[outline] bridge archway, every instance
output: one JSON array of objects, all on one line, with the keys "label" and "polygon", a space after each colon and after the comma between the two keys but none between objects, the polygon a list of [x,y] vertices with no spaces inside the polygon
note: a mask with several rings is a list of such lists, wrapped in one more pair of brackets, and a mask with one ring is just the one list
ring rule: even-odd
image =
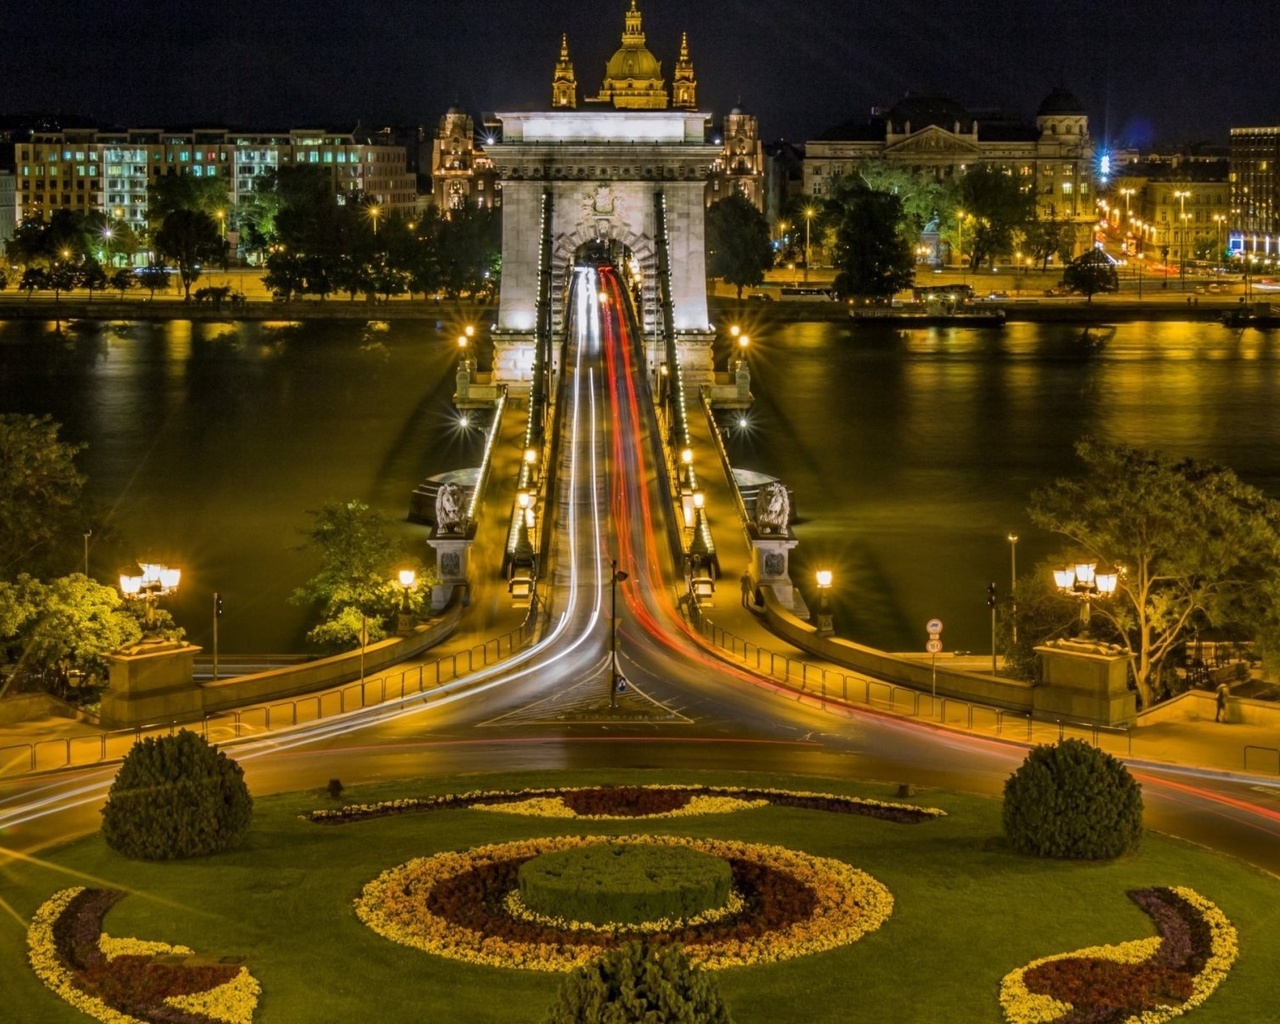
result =
[{"label": "bridge archway", "polygon": [[709,379],[711,331],[707,307],[704,245],[705,183],[720,148],[705,142],[706,114],[686,111],[556,111],[540,113],[502,113],[503,141],[486,148],[503,182],[503,270],[495,344],[494,381],[518,389],[531,381],[535,344],[540,329],[559,335],[565,326],[564,301],[574,253],[597,237],[626,247],[632,254],[640,281],[640,314],[650,372],[656,373],[666,342],[666,320],[659,284],[661,254],[665,242],[674,337],[689,383]]}]

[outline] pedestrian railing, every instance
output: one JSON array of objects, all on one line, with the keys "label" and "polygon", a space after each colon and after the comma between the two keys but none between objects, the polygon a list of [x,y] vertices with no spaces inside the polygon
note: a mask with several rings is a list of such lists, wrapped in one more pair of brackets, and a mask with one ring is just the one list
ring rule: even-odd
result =
[{"label": "pedestrian railing", "polygon": [[281,730],[420,694],[429,695],[433,690],[514,656],[532,641],[541,609],[535,597],[524,621],[516,628],[455,653],[395,672],[389,672],[319,693],[208,715],[197,721],[164,723],[86,735],[0,746],[0,777],[109,763],[123,758],[133,745],[147,738],[173,734],[181,728],[198,729],[211,743]]},{"label": "pedestrian railing", "polygon": [[1071,737],[1084,739],[1099,748],[1118,755],[1133,756],[1133,731],[1066,719],[1036,720],[1031,713],[997,707],[933,693],[815,663],[799,657],[770,650],[718,626],[702,614],[695,601],[685,601],[691,623],[706,640],[758,674],[789,689],[799,700],[807,698],[836,705],[859,706],[959,729],[975,735],[1010,737],[1027,743],[1059,741]]}]

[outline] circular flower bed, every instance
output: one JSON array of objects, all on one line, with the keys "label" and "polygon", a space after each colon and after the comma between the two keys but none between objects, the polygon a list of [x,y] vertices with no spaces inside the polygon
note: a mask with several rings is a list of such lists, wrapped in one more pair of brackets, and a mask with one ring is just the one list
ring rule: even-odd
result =
[{"label": "circular flower bed", "polygon": [[338,824],[410,813],[463,808],[545,817],[607,820],[678,817],[744,810],[768,805],[866,816],[903,824],[914,824],[946,815],[937,808],[830,794],[760,788],[650,785],[614,787],[575,787],[510,791],[483,791],[418,798],[410,798],[312,811],[305,819],[321,824]]},{"label": "circular flower bed", "polygon": [[[385,938],[434,954],[473,963],[546,971],[566,971],[643,932],[664,943],[681,944],[691,959],[711,969],[781,961],[845,945],[878,928],[892,913],[893,898],[886,888],[871,876],[841,862],[769,845],[669,836],[563,836],[503,843],[413,860],[384,872],[365,886],[354,907],[359,918]],[[581,927],[573,922],[512,915],[506,899],[516,888],[520,865],[552,851],[616,843],[682,846],[728,861],[742,911],[711,921],[670,922],[671,927],[659,930],[621,925],[606,931]]]}]

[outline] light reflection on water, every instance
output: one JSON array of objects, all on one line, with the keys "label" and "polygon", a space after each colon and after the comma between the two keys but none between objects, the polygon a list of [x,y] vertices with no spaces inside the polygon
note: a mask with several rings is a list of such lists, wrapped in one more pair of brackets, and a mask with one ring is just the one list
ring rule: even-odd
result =
[{"label": "light reflection on water", "polygon": [[[794,489],[801,517],[792,576],[806,585],[819,564],[834,569],[837,628],[843,635],[892,649],[922,649],[927,618],[943,617],[947,649],[989,650],[985,583],[1009,584],[1009,531],[1019,533],[1018,562],[1025,569],[1057,547],[1025,519],[1030,491],[1075,467],[1072,445],[1085,434],[1220,462],[1280,498],[1280,364],[1276,336],[1206,324],[1127,324],[1096,331],[1102,347],[1086,349],[1077,326],[1011,324],[1002,330],[916,330],[804,323],[751,326],[754,407],[749,431],[728,429],[734,464],[779,475]],[[216,589],[226,594],[222,651],[270,651],[297,648],[305,614],[286,602],[313,564],[296,549],[305,510],[332,499],[360,498],[400,521],[412,487],[426,475],[479,462],[479,438],[451,430],[455,330],[430,323],[88,324],[56,333],[51,324],[0,321],[0,411],[47,412],[65,425],[65,437],[90,443],[81,464],[122,539],[115,547],[95,541],[92,569],[100,579],[111,579],[118,559],[146,553],[184,566],[186,583],[173,611],[198,643],[207,643],[208,597]],[[404,527],[421,547],[422,531]]]},{"label": "light reflection on water", "polygon": [[[96,533],[90,567],[97,578],[108,581],[131,556],[150,556],[184,568],[180,596],[167,605],[197,644],[209,643],[212,591],[225,594],[219,644],[223,652],[267,652],[300,649],[306,611],[288,603],[289,594],[314,571],[314,560],[298,550],[305,512],[328,500],[364,500],[398,522],[405,518],[410,491],[425,475],[478,462],[479,439],[449,431],[455,356],[451,333],[427,322],[368,329],[361,323],[175,323],[77,324],[73,330],[26,322],[0,323],[0,411],[48,413],[64,425],[63,438],[89,442],[80,462],[94,496],[107,508],[116,543]],[[403,526],[427,561],[423,527]]]},{"label": "light reflection on water", "polygon": [[807,590],[819,565],[835,571],[836,627],[842,635],[891,649],[922,650],[928,618],[943,618],[947,649],[990,650],[990,627],[985,588],[992,579],[1006,592],[1011,571],[1007,533],[1017,533],[1019,572],[1056,550],[1055,540],[1034,530],[1024,513],[1031,490],[1078,469],[1072,447],[1081,436],[1152,447],[1229,466],[1273,496],[1280,497],[1280,361],[1272,334],[1229,330],[1214,324],[1124,324],[1091,330],[1088,341],[1079,327],[1017,323],[1000,330],[937,328],[916,330],[825,324],[759,325],[752,332],[752,389],[757,397],[750,433],[729,429],[734,464],[779,475],[793,488],[801,517],[792,575]]}]

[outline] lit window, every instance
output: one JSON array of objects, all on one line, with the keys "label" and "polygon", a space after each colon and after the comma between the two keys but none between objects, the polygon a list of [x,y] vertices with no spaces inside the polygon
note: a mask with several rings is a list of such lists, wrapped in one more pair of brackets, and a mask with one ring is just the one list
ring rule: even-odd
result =
[{"label": "lit window", "polygon": [[1062,182],[1062,190],[1064,195],[1072,193],[1073,189],[1073,182]]}]

